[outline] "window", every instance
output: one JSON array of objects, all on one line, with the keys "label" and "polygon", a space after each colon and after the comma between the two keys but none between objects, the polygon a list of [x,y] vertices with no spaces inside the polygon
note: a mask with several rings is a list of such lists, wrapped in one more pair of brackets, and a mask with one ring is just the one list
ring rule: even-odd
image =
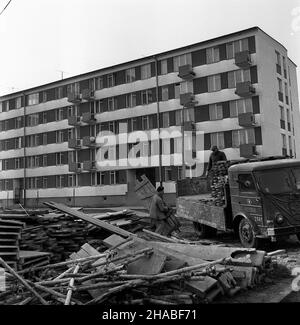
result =
[{"label": "window", "polygon": [[167,64],[167,59],[163,60],[161,62],[161,74],[163,75],[168,73]]},{"label": "window", "polygon": [[2,112],[7,112],[9,109],[9,102],[7,101],[5,101],[1,103],[2,108]]},{"label": "window", "polygon": [[97,172],[96,175],[96,185],[104,185],[105,180],[105,176],[104,172]]},{"label": "window", "polygon": [[213,104],[209,105],[209,108],[210,120],[216,120],[223,119],[223,111],[222,104],[218,103],[220,104]]},{"label": "window", "polygon": [[108,98],[108,111],[113,111],[114,109],[115,104],[114,97],[110,97],[112,98]]},{"label": "window", "polygon": [[101,113],[103,110],[103,100],[98,100],[100,101],[96,101],[96,113]]},{"label": "window", "polygon": [[240,174],[239,176],[238,174],[238,179],[239,187],[240,191],[248,192],[249,191],[255,191],[255,184],[254,182],[251,174]]},{"label": "window", "polygon": [[103,78],[102,76],[97,78],[96,79],[96,89],[99,90],[104,88],[103,82]]},{"label": "window", "polygon": [[284,108],[281,106],[279,106],[280,110],[280,124],[282,129],[285,129],[285,115]]},{"label": "window", "polygon": [[40,167],[40,159],[39,158],[41,157],[37,156],[34,156],[34,166],[36,167]]},{"label": "window", "polygon": [[48,187],[48,183],[47,182],[48,178],[45,176],[46,177],[42,177],[42,188],[44,188],[44,189]]},{"label": "window", "polygon": [[43,112],[42,115],[42,122],[43,124],[47,123],[47,112]]},{"label": "window", "polygon": [[76,185],[76,175],[68,175],[68,187],[75,187]]},{"label": "window", "polygon": [[175,97],[176,99],[180,98],[180,83],[176,83],[175,86]]},{"label": "window", "polygon": [[228,72],[228,88],[235,88],[237,83],[242,82],[251,81],[251,78],[250,69],[245,69],[241,70],[237,70]]},{"label": "window", "polygon": [[110,171],[110,183],[111,185],[115,185],[116,183],[116,171]]},{"label": "window", "polygon": [[192,63],[191,60],[191,53],[186,53],[188,54],[182,54],[184,55],[177,56],[173,58],[174,68],[174,72],[180,71],[179,70],[179,66],[187,65]]},{"label": "window", "polygon": [[35,126],[39,124],[39,115],[37,112],[36,114],[32,114],[27,116],[27,125],[30,126]]},{"label": "window", "polygon": [[177,126],[182,124],[182,110],[176,110],[175,113],[175,122]]},{"label": "window", "polygon": [[21,167],[21,158],[16,158],[15,161],[15,169],[20,169]]},{"label": "window", "polygon": [[289,144],[290,155],[292,155],[293,151],[292,144],[292,140],[291,136],[288,136],[288,140]]},{"label": "window", "polygon": [[253,112],[252,98],[247,98],[245,99],[243,99],[231,101],[229,102],[230,108],[230,117],[236,117],[240,114],[246,113],[249,112]]},{"label": "window", "polygon": [[47,155],[43,155],[42,158],[42,165],[43,167],[47,167]]},{"label": "window", "polygon": [[279,78],[277,78],[278,82],[278,86],[279,92],[283,93],[283,89],[282,80]]},{"label": "window", "polygon": [[193,82],[191,81],[184,81],[180,83],[180,94],[189,93],[189,92],[193,93]]},{"label": "window", "polygon": [[162,127],[164,128],[168,128],[170,126],[169,113],[170,112],[166,112],[162,113]]},{"label": "window", "polygon": [[216,145],[219,149],[223,149],[225,148],[224,137],[224,133],[222,132],[217,132],[215,133],[211,133],[211,143],[212,145]]},{"label": "window", "polygon": [[151,64],[148,64],[141,66],[141,79],[144,80],[142,79],[147,79],[151,77]]},{"label": "window", "polygon": [[8,161],[9,163],[8,159],[4,159],[6,160],[3,160],[3,170],[8,170]]},{"label": "window", "polygon": [[218,75],[208,76],[208,92],[212,92],[221,90],[221,76],[219,73]]},{"label": "window", "polygon": [[60,121],[64,119],[63,112],[63,108],[60,108],[56,110],[55,109],[56,121]]},{"label": "window", "polygon": [[131,69],[127,69],[125,72],[126,83],[134,82],[136,80],[135,73],[135,68],[129,68]]},{"label": "window", "polygon": [[22,104],[21,103],[21,97],[17,97],[16,100],[16,109],[17,109],[21,108]]},{"label": "window", "polygon": [[131,94],[126,94],[126,106],[127,108],[131,107],[135,107],[136,105],[136,93],[129,93]]},{"label": "window", "polygon": [[149,128],[149,116],[143,116],[142,119],[142,126],[143,130],[148,130]]},{"label": "window", "polygon": [[57,176],[56,177],[56,186],[57,188],[61,188],[64,187],[64,175],[59,175]]},{"label": "window", "polygon": [[115,133],[115,125],[114,121],[108,123],[108,128],[110,132]]},{"label": "window", "polygon": [[275,50],[276,58],[276,64],[279,64],[277,65],[281,66],[281,60],[280,53],[276,51]]},{"label": "window", "polygon": [[289,104],[289,98],[288,95],[289,97],[288,90],[288,86],[286,82],[284,84],[285,89],[285,93],[286,103]]},{"label": "window", "polygon": [[64,134],[63,130],[59,130],[61,131],[56,131],[56,143],[60,143],[64,142]]},{"label": "window", "polygon": [[206,49],[206,53],[207,63],[208,64],[220,61],[219,48],[217,47],[214,47]]},{"label": "window", "polygon": [[62,165],[63,163],[63,154],[61,151],[60,153],[56,153],[56,165]]},{"label": "window", "polygon": [[235,53],[247,50],[249,49],[248,39],[246,37],[245,39],[239,40],[232,42],[226,44],[227,59],[231,59],[234,58],[235,54]]},{"label": "window", "polygon": [[150,89],[146,90],[145,90],[141,92],[142,101],[142,105],[144,105],[152,103],[152,90]]},{"label": "window", "polygon": [[169,99],[168,94],[168,86],[163,86],[162,89],[162,101],[167,101]]},{"label": "window", "polygon": [[251,129],[247,129],[233,130],[232,133],[232,144],[233,148],[237,148],[242,144],[254,144],[255,142],[255,135],[254,130],[252,127]]},{"label": "window", "polygon": [[283,62],[284,76],[285,79],[287,79],[287,69],[286,60],[284,56],[282,58]]},{"label": "window", "polygon": [[22,117],[17,117],[15,120],[15,127],[16,129],[21,128],[22,128]]},{"label": "window", "polygon": [[29,105],[34,105],[39,103],[39,94],[37,93],[33,94],[28,95],[28,105],[31,106]]},{"label": "window", "polygon": [[21,149],[22,147],[22,137],[19,137],[15,138],[15,149]]},{"label": "window", "polygon": [[47,140],[48,136],[47,133],[43,133],[42,138],[42,143],[40,144],[44,145],[47,145]]},{"label": "window", "polygon": [[56,99],[60,99],[63,98],[63,87],[57,87],[59,88],[55,88],[55,97]]},{"label": "window", "polygon": [[108,87],[113,87],[115,85],[114,74],[108,74],[107,79]]},{"label": "window", "polygon": [[165,172],[165,181],[172,181],[172,168],[170,167],[166,167],[164,168]]}]

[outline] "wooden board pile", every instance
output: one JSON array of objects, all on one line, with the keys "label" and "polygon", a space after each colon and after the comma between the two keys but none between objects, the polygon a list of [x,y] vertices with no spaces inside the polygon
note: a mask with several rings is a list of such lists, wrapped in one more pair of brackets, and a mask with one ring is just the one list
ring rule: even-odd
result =
[{"label": "wooden board pile", "polygon": [[211,176],[210,176],[212,180],[211,185],[211,195],[214,200],[214,205],[219,206],[223,206],[225,203],[225,186],[228,182],[228,167],[230,166],[230,162],[228,161],[220,161],[213,165],[213,166],[211,170]]},{"label": "wooden board pile", "polygon": [[125,230],[77,211],[76,212],[61,204],[48,203],[49,205],[60,209],[64,212],[107,230],[114,234],[102,240],[107,249],[97,249],[85,243],[76,253],[72,253],[67,261],[36,267],[16,273],[0,258],[0,265],[16,279],[11,290],[1,298],[2,304],[83,304],[87,305],[107,303],[112,304],[147,304],[155,303],[169,305],[184,303],[188,304],[212,302],[223,295],[231,296],[243,289],[248,289],[262,282],[267,274],[272,271],[271,257],[267,256],[266,252],[253,249],[184,243],[169,243],[167,238],[164,242],[158,240],[157,235],[153,234],[155,240],[146,240]]}]

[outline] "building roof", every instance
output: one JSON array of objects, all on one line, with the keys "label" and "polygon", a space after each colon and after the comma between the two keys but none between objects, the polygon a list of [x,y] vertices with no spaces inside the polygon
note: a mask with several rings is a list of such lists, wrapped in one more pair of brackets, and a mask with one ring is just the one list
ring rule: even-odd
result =
[{"label": "building roof", "polygon": [[175,53],[179,51],[186,50],[199,46],[205,45],[214,42],[233,37],[247,33],[260,31],[266,35],[271,38],[286,49],[283,45],[269,35],[257,26],[246,29],[224,35],[220,36],[207,40],[185,46],[178,48],[159,53],[151,55],[141,58],[130,61],[124,62],[111,66],[91,71],[60,80],[30,88],[20,91],[4,95],[5,96],[0,96],[1,99],[9,98],[20,95],[24,94],[24,92],[30,93],[35,90],[38,90],[43,87],[48,87],[61,84],[66,84],[66,81],[72,82],[72,80],[80,78],[87,77],[91,74],[100,73],[104,73],[108,70],[114,69],[122,66],[127,64],[140,63],[147,60],[156,58],[160,59],[159,56],[167,55],[170,54]]},{"label": "building roof", "polygon": [[249,172],[263,170],[267,170],[280,168],[291,167],[300,167],[300,160],[298,159],[281,159],[277,160],[272,160],[266,161],[252,162],[237,164],[230,167],[229,170],[231,172]]}]

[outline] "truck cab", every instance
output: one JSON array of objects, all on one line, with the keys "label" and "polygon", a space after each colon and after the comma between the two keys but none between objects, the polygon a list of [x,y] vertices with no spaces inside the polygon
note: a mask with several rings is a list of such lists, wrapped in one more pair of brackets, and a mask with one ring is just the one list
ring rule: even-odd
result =
[{"label": "truck cab", "polygon": [[243,246],[248,247],[256,247],[259,238],[271,238],[273,241],[280,237],[295,234],[300,238],[300,160],[292,159],[283,159],[281,160],[253,162],[233,165],[228,170],[228,174],[232,215],[232,224],[233,228],[239,235],[240,240]]},{"label": "truck cab", "polygon": [[260,238],[268,238],[274,241],[281,237],[288,236],[292,234],[296,234],[300,241],[300,160],[292,159],[280,159],[276,160],[268,160],[249,162],[238,162],[232,165],[228,169],[228,180],[224,187],[224,204],[220,206],[216,206],[210,197],[210,193],[177,197],[177,216],[194,222],[195,228],[202,237],[207,237],[215,233],[216,230],[225,231],[234,231],[239,237],[242,246],[247,247],[257,247]]}]

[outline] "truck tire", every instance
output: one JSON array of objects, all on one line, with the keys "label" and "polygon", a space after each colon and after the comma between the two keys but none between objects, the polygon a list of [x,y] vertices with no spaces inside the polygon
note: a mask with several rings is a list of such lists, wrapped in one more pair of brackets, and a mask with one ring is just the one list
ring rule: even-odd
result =
[{"label": "truck tire", "polygon": [[241,243],[243,247],[248,248],[257,248],[258,244],[258,238],[256,238],[253,226],[250,221],[244,218],[244,219],[241,220],[239,224],[239,238]]},{"label": "truck tire", "polygon": [[203,224],[201,224],[197,222],[193,222],[195,231],[199,238],[210,238],[216,236],[217,231],[218,230],[214,228]]}]

